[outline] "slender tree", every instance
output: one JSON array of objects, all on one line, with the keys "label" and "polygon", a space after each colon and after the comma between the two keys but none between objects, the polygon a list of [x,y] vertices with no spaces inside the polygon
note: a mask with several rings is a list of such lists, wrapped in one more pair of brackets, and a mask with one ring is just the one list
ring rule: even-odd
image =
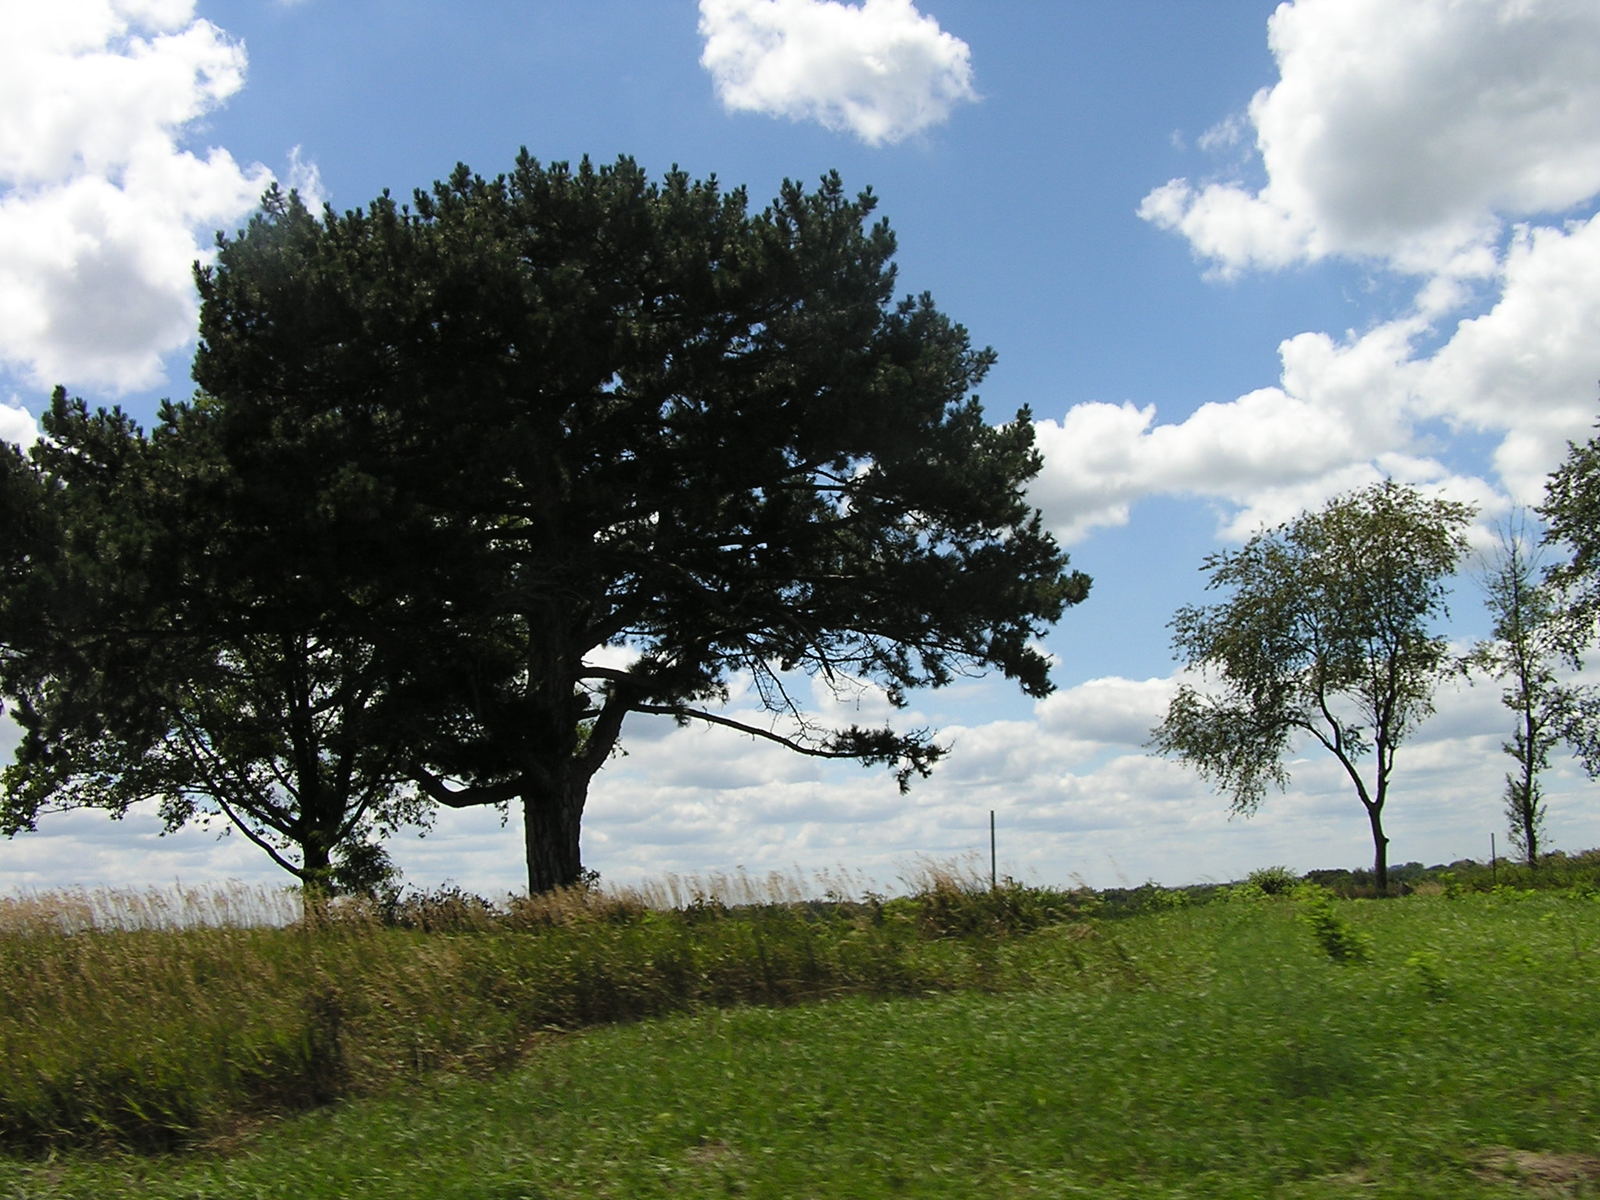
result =
[{"label": "slender tree", "polygon": [[1220,603],[1180,608],[1172,621],[1176,656],[1215,687],[1213,691],[1182,684],[1151,740],[1155,748],[1189,763],[1229,794],[1234,812],[1253,814],[1271,786],[1282,789],[1290,781],[1285,761],[1305,737],[1332,754],[1352,784],[1368,819],[1374,844],[1374,881],[1380,894],[1388,892],[1387,845],[1382,823],[1397,750],[1420,721],[1432,712],[1431,692],[1452,666],[1446,641],[1431,628],[1445,613],[1446,585],[1465,550],[1464,529],[1473,511],[1463,504],[1424,497],[1414,489],[1387,481],[1334,499],[1321,509],[1254,536],[1241,549],[1207,557],[1208,588],[1229,593]]},{"label": "slender tree", "polygon": [[1529,542],[1525,521],[1515,521],[1501,529],[1498,550],[1483,578],[1485,603],[1493,619],[1492,637],[1476,646],[1468,664],[1506,682],[1501,700],[1517,717],[1512,740],[1502,747],[1517,765],[1506,777],[1505,803],[1511,841],[1532,868],[1536,868],[1544,837],[1546,808],[1539,777],[1548,766],[1550,751],[1561,742],[1572,711],[1574,692],[1560,681],[1555,669],[1563,663],[1578,665],[1566,622],[1551,588],[1542,582],[1538,547]]},{"label": "slender tree", "polygon": [[[816,756],[893,765],[903,785],[943,753],[927,730],[820,727],[789,694],[795,677],[873,681],[899,706],[910,690],[994,667],[1037,696],[1051,688],[1036,636],[1088,591],[1025,499],[1024,486],[1040,467],[1028,414],[991,426],[972,391],[994,359],[924,297],[894,301],[893,238],[869,192],[852,198],[831,174],[813,192],[788,182],[768,208],[751,213],[744,193],[674,171],[655,184],[632,162],[543,166],[523,153],[510,175],[486,180],[463,167],[403,208],[385,194],[365,210],[317,215],[277,193],[201,274],[202,338],[194,372],[230,466],[263,495],[341,497],[332,507],[372,531],[375,554],[328,564],[319,586],[376,597],[349,619],[421,629],[438,662],[429,690],[435,707],[414,747],[411,773],[433,802],[453,806],[514,802],[522,809],[530,890],[570,884],[581,874],[580,823],[590,784],[632,716],[709,723]],[[735,673],[753,677],[764,714],[757,720],[721,707]],[[375,584],[369,561],[409,564]]]}]

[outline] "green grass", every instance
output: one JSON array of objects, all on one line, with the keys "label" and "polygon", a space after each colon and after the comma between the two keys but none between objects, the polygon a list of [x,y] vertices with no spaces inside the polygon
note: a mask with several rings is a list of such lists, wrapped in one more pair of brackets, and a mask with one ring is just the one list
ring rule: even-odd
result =
[{"label": "green grass", "polygon": [[457,1072],[420,1075],[388,1093],[254,1126],[181,1154],[61,1154],[48,1161],[0,1161],[0,1194],[21,1197],[455,1197],[479,1200],[708,1196],[1483,1197],[1600,1195],[1600,904],[1577,895],[1506,893],[1338,904],[1334,915],[1370,946],[1367,961],[1331,957],[1307,901],[1283,898],[1182,908],[1107,923],[1054,925],[1023,937],[936,940],[988,989],[765,1007],[716,1007],[546,1038],[516,1068],[486,1077]]},{"label": "green grass", "polygon": [[1009,886],[993,893],[945,879],[914,899],[816,904],[789,901],[735,906],[700,894],[683,909],[652,909],[633,899],[578,893],[498,911],[451,895],[393,913],[406,927],[382,924],[359,908],[318,925],[281,928],[130,921],[88,922],[78,906],[11,913],[0,935],[0,1150],[39,1153],[76,1145],[168,1150],[223,1133],[240,1120],[382,1092],[430,1078],[441,1070],[488,1071],[505,1068],[548,1033],[708,1006],[781,1004],[854,994],[893,995],[1015,983],[1023,978],[999,949],[1020,931],[1072,915],[1074,896]]}]

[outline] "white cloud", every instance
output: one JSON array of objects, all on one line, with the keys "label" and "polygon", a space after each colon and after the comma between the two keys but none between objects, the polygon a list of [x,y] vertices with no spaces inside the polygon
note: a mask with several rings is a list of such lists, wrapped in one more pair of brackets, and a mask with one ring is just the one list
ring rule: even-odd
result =
[{"label": "white cloud", "polygon": [[[1203,497],[1220,503],[1219,535],[1236,540],[1334,496],[1386,476],[1440,489],[1491,516],[1509,503],[1536,504],[1568,441],[1591,436],[1600,357],[1600,217],[1565,227],[1526,229],[1513,242],[1499,277],[1499,297],[1486,312],[1458,321],[1450,336],[1429,353],[1417,350],[1434,319],[1420,310],[1358,334],[1300,333],[1280,343],[1280,380],[1229,401],[1206,403],[1180,422],[1159,424],[1155,405],[1083,403],[1035,425],[1045,464],[1030,493],[1058,537],[1070,544],[1101,528],[1126,525],[1136,502],[1152,496]],[[1481,477],[1464,474],[1439,441],[1437,424],[1499,437]]]},{"label": "white cloud", "polygon": [[[1397,7],[1379,0],[1296,0],[1279,6],[1267,28],[1281,78],[1252,99],[1247,115],[1265,184],[1172,180],[1145,195],[1139,214],[1184,236],[1218,276],[1342,257],[1419,279],[1410,311],[1360,331],[1298,333],[1280,343],[1281,376],[1275,385],[1202,407],[1181,423],[1159,425],[1154,406],[1085,404],[1038,428],[1048,462],[1034,494],[1059,533],[1067,539],[1126,521],[1137,499],[1158,494],[1213,498],[1224,508],[1221,532],[1235,538],[1385,473],[1437,487],[1490,508],[1537,501],[1568,440],[1588,435],[1600,359],[1600,217],[1561,220],[1600,189],[1600,7],[1571,0],[1421,0]],[[1441,432],[1496,436],[1487,461],[1465,465]],[[1231,151],[1239,140],[1239,120],[1229,119],[1201,139],[1211,151]]]},{"label": "white cloud", "polygon": [[1219,274],[1225,277],[1235,274],[1242,266],[1281,267],[1310,256],[1312,229],[1305,216],[1288,210],[1235,185],[1212,184],[1196,189],[1185,179],[1175,179],[1145,195],[1137,215],[1161,227],[1182,233],[1198,253],[1217,261]]},{"label": "white cloud", "polygon": [[[0,441],[10,442],[25,449],[31,446],[39,438],[39,428],[33,415],[14,398],[10,403],[0,402]],[[4,752],[6,743],[0,735],[0,753]]]},{"label": "white cloud", "polygon": [[1133,680],[1117,677],[1105,677],[1090,680],[1070,688],[1058,691],[1038,702],[1035,713],[1039,728],[1048,732],[1093,740],[1103,745],[1139,749],[1148,742],[1150,731],[1162,718],[1176,690],[1174,680],[1167,678]]},{"label": "white cloud", "polygon": [[[1296,758],[1288,792],[1270,795],[1253,819],[1230,818],[1227,801],[1184,765],[1142,752],[1150,728],[1160,720],[1178,680],[1106,677],[1063,689],[1036,704],[1030,717],[949,728],[953,755],[901,797],[887,771],[805,759],[722,730],[671,727],[658,738],[638,738],[596,778],[584,824],[584,860],[612,883],[731,873],[843,871],[892,889],[914,871],[917,859],[987,855],[989,810],[997,813],[1001,872],[1054,884],[1133,885],[1152,877],[1170,884],[1240,878],[1252,868],[1281,862],[1296,870],[1370,863],[1371,841],[1360,805],[1332,757],[1309,746]],[[1500,829],[1503,756],[1497,753],[1511,722],[1495,684],[1441,689],[1437,714],[1401,748],[1386,819],[1394,861],[1442,862],[1487,852],[1487,832]],[[91,811],[45,818],[38,832],[0,843],[0,894],[32,886],[219,882],[231,878],[276,885],[286,878],[243,839],[194,829],[160,839],[156,819],[142,808],[119,824]],[[424,888],[449,880],[488,896],[523,887],[521,818],[514,808],[506,825],[491,808],[442,813],[428,838],[396,837],[389,848],[410,882]],[[1569,759],[1559,758],[1545,778],[1554,845],[1572,851],[1600,843],[1588,782]]]},{"label": "white cloud", "polygon": [[1046,463],[1030,494],[1059,538],[1072,543],[1098,528],[1126,524],[1134,502],[1156,494],[1214,498],[1244,511],[1232,523],[1248,528],[1293,514],[1304,500],[1312,503],[1383,474],[1373,465],[1401,436],[1396,427],[1403,395],[1396,395],[1396,354],[1404,349],[1387,329],[1341,344],[1321,334],[1302,334],[1281,344],[1282,386],[1259,389],[1231,401],[1204,404],[1179,424],[1156,424],[1156,407],[1091,403],[1073,406],[1062,419],[1036,422],[1036,435]]},{"label": "white cloud", "polygon": [[1249,125],[1243,114],[1233,114],[1201,134],[1196,143],[1201,150],[1210,153],[1216,153],[1237,148],[1245,143],[1249,132]]},{"label": "white cloud", "polygon": [[1600,191],[1600,44],[1600,8],[1584,0],[1415,0],[1399,7],[1385,0],[1297,0],[1281,5],[1268,22],[1269,43],[1281,73],[1278,83],[1255,94],[1247,113],[1267,182],[1259,190],[1235,181],[1196,184],[1177,178],[1146,195],[1140,215],[1186,236],[1197,252],[1225,273],[1340,255],[1370,256],[1415,274],[1482,273],[1491,261],[1481,252],[1497,238],[1502,219],[1564,211]]},{"label": "white cloud", "polygon": [[192,0],[84,0],[38,5],[12,1],[3,7],[8,36],[0,43],[0,359],[21,369],[35,386],[67,382],[128,390],[160,381],[164,355],[185,345],[194,334],[195,310],[190,265],[205,254],[210,231],[250,210],[271,176],[264,166],[242,167],[222,148],[196,153],[180,145],[186,130],[242,87],[246,61],[243,47],[209,22],[195,19]]},{"label": "white cloud", "polygon": [[1494,466],[1509,495],[1520,504],[1537,503],[1542,497],[1545,479],[1564,454],[1567,441],[1590,437],[1595,414],[1596,381],[1600,379],[1600,220],[1599,216],[1563,227],[1522,228],[1514,239],[1506,257],[1500,298],[1487,312],[1460,322],[1451,340],[1419,368],[1417,387],[1420,411],[1471,429],[1503,433],[1494,457]]},{"label": "white cloud", "polygon": [[[321,208],[329,198],[317,163],[304,157],[302,147],[296,144],[289,152],[289,168],[286,181],[288,188],[298,193],[308,208],[314,211]],[[304,0],[288,0],[292,3],[300,3]]]},{"label": "white cloud", "polygon": [[711,73],[718,96],[727,109],[818,122],[830,130],[851,132],[869,145],[892,144],[946,120],[956,103],[975,100],[968,45],[942,30],[934,19],[919,13],[911,0],[866,0],[858,6],[830,0],[700,0],[700,32],[706,42],[700,63]]}]

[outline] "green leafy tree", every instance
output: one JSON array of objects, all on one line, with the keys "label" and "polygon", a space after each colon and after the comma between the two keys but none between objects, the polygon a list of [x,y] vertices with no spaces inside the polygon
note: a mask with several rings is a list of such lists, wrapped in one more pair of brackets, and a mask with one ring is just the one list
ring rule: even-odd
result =
[{"label": "green leafy tree", "polygon": [[241,491],[204,432],[191,426],[183,409],[167,405],[155,435],[148,437],[121,411],[95,411],[57,391],[30,463],[13,454],[6,459],[5,587],[0,599],[0,687],[24,733],[13,763],[0,778],[0,830],[12,835],[35,827],[41,813],[95,807],[120,817],[135,803],[154,801],[168,829],[215,818],[244,835],[305,885],[308,906],[342,884],[370,886],[386,869],[374,839],[424,812],[405,773],[410,748],[393,701],[401,690],[380,647],[349,634],[304,604],[306,555],[267,563],[248,534],[257,501]]},{"label": "green leafy tree", "polygon": [[1320,509],[1252,537],[1241,549],[1206,558],[1207,587],[1228,593],[1219,603],[1181,608],[1172,623],[1176,656],[1215,690],[1182,685],[1152,737],[1153,747],[1191,764],[1230,795],[1234,811],[1248,815],[1258,808],[1269,787],[1287,787],[1286,759],[1306,737],[1332,754],[1351,781],[1371,825],[1376,885],[1381,894],[1388,889],[1387,844],[1382,822],[1397,750],[1417,724],[1431,713],[1433,688],[1453,668],[1446,641],[1431,628],[1445,613],[1446,585],[1466,548],[1462,531],[1473,515],[1468,505],[1424,497],[1410,487],[1387,481],[1336,498]]},{"label": "green leafy tree", "polygon": [[1505,803],[1511,841],[1534,869],[1544,838],[1546,808],[1539,777],[1548,766],[1550,753],[1564,738],[1578,693],[1562,683],[1555,670],[1564,663],[1577,666],[1577,656],[1570,637],[1571,628],[1552,588],[1541,580],[1538,546],[1530,544],[1524,523],[1514,523],[1501,530],[1499,548],[1483,579],[1485,603],[1494,621],[1491,638],[1477,645],[1467,664],[1507,683],[1501,700],[1517,716],[1513,738],[1502,747],[1517,765],[1506,777]]},{"label": "green leafy tree", "polygon": [[[991,426],[972,391],[994,361],[924,296],[894,301],[893,237],[868,192],[851,198],[832,174],[814,192],[789,182],[767,208],[752,213],[744,193],[672,171],[657,184],[626,157],[610,167],[543,165],[523,154],[509,175],[487,180],[462,168],[403,207],[385,194],[363,211],[315,213],[277,193],[201,274],[202,342],[194,365],[209,421],[246,485],[263,494],[336,497],[333,508],[371,526],[377,561],[410,566],[375,586],[366,558],[330,563],[318,585],[382,598],[352,620],[426,625],[433,709],[411,763],[414,779],[439,805],[519,804],[531,891],[580,878],[580,823],[590,785],[631,716],[711,723],[812,755],[893,765],[903,786],[944,752],[927,730],[818,727],[789,692],[805,674],[841,686],[868,679],[901,706],[909,691],[994,667],[1037,696],[1051,688],[1036,636],[1088,591],[1024,497],[1040,462],[1028,414]],[[752,677],[764,714],[754,721],[721,706],[735,672]]]},{"label": "green leafy tree", "polygon": [[[1562,554],[1547,572],[1546,581],[1555,594],[1553,605],[1560,618],[1561,635],[1571,654],[1580,654],[1600,637],[1600,437],[1592,437],[1583,444],[1569,443],[1567,457],[1547,481],[1544,503],[1537,510],[1546,522],[1545,543],[1557,547]],[[1561,736],[1574,747],[1591,776],[1600,776],[1600,695],[1592,685],[1569,686]]]},{"label": "green leafy tree", "polygon": [[1600,619],[1600,435],[1581,444],[1569,443],[1567,456],[1547,480],[1544,503],[1537,508],[1546,525],[1545,543],[1557,545],[1567,553],[1551,567],[1549,580],[1562,591],[1565,606],[1590,624],[1591,630]]}]

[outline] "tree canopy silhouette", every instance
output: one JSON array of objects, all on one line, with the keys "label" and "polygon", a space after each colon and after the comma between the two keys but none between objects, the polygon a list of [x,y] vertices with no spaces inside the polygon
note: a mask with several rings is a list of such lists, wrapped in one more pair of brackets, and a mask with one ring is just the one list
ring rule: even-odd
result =
[{"label": "tree canopy silhouette", "polygon": [[[198,274],[202,305],[194,403],[174,407],[173,426],[215,448],[230,486],[237,577],[256,580],[280,621],[369,648],[379,677],[405,681],[408,776],[439,805],[520,804],[530,890],[573,883],[581,874],[579,830],[590,783],[633,716],[720,725],[812,755],[891,765],[903,786],[944,752],[928,730],[819,726],[788,690],[804,674],[842,687],[870,680],[902,707],[908,692],[992,667],[1037,696],[1051,688],[1037,636],[1089,590],[1024,495],[1040,464],[1028,411],[992,426],[972,392],[994,360],[925,296],[894,299],[893,237],[869,192],[851,198],[833,174],[812,191],[788,182],[768,207],[752,213],[745,194],[674,170],[655,183],[633,162],[544,166],[523,153],[509,174],[488,180],[463,168],[402,206],[386,193],[364,209],[313,214],[292,194],[269,192],[259,213]],[[755,721],[720,707],[735,673],[752,678],[764,715]]]},{"label": "tree canopy silhouette", "polygon": [[291,555],[265,567],[250,528],[256,511],[190,409],[164,405],[159,427],[149,437],[121,411],[91,410],[58,389],[30,457],[8,452],[2,462],[7,521],[0,542],[0,687],[24,734],[0,789],[0,830],[10,834],[35,827],[42,812],[95,807],[120,816],[136,803],[153,800],[169,830],[197,820],[223,819],[302,882],[310,908],[334,889],[378,883],[388,868],[377,839],[427,812],[407,771],[413,733],[403,722],[420,711],[394,655],[303,604],[311,555]]}]

